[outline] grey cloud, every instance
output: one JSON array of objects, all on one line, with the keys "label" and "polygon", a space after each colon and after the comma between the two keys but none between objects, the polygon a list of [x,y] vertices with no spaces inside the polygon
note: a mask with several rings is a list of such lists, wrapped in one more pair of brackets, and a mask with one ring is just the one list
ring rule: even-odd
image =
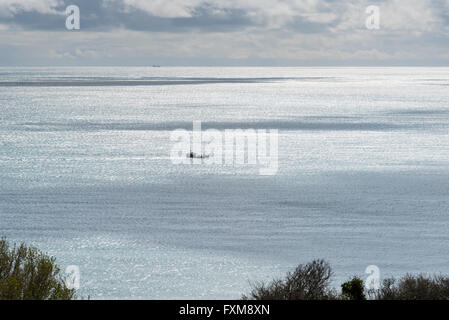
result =
[{"label": "grey cloud", "polygon": [[[63,13],[68,5],[74,4],[80,7],[81,15],[81,22],[83,31],[103,31],[118,28],[141,31],[156,32],[189,32],[193,30],[199,32],[230,32],[248,27],[258,28],[262,31],[270,22],[260,16],[255,16],[255,12],[244,9],[244,6],[238,7],[217,7],[214,3],[201,2],[195,7],[191,9],[191,17],[167,17],[155,15],[135,7],[127,7],[120,1],[60,0],[59,5],[54,7],[55,12]],[[0,17],[0,24],[5,24],[28,30],[62,31],[65,27],[65,15],[59,14],[34,11],[19,11],[12,16]],[[313,22],[302,16],[302,12],[298,12],[298,15],[286,21],[285,25],[279,26],[301,33],[317,33],[326,31],[333,24]],[[333,0],[326,0],[319,7],[323,13],[330,12],[329,4],[333,4]],[[335,4],[333,8],[341,10],[341,4]]]},{"label": "grey cloud", "polygon": [[[8,14],[0,14],[0,65],[42,64],[117,65],[142,65],[155,63],[169,65],[366,65],[449,64],[449,0],[347,0],[312,0],[303,2],[291,0],[239,0],[166,0],[175,7],[153,7],[151,1],[135,0],[35,0],[32,5],[7,11]],[[71,4],[79,5],[81,12],[81,31],[68,32],[65,27],[65,7]],[[365,29],[365,7],[368,3],[381,6],[381,30],[373,31]],[[4,3],[0,0],[0,10],[4,7]],[[69,39],[70,45],[63,43]]]},{"label": "grey cloud", "polygon": [[[101,31],[110,30],[114,28],[122,28],[132,30],[155,32],[184,32],[194,30],[206,32],[214,32],[219,31],[223,32],[230,31],[242,28],[246,26],[257,25],[243,10],[230,8],[230,9],[221,10],[219,15],[214,14],[214,7],[206,4],[202,4],[194,9],[191,17],[177,17],[173,18],[156,16],[135,8],[124,10],[124,7],[118,2],[113,2],[106,5],[100,1],[79,0],[75,1],[65,0],[55,9],[61,12],[65,11],[66,7],[71,4],[75,4],[80,7],[82,31]],[[65,15],[60,15],[32,11],[28,12],[18,12],[14,16],[4,17],[0,17],[0,24],[8,24],[24,28],[28,30],[37,30],[62,31],[65,27]]]}]

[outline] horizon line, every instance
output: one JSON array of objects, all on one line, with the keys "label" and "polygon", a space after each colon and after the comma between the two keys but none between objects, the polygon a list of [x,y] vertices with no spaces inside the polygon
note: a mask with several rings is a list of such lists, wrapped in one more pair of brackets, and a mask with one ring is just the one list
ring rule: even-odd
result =
[{"label": "horizon line", "polygon": [[19,68],[23,67],[38,68],[43,67],[47,68],[70,67],[129,67],[156,68],[189,67],[202,68],[213,67],[238,68],[245,67],[249,68],[253,67],[258,68],[262,67],[275,68],[363,68],[414,68],[412,67],[421,68],[449,68],[449,64],[445,65],[155,65],[122,65],[118,64],[114,65],[113,64],[109,65],[0,65],[0,68]]}]

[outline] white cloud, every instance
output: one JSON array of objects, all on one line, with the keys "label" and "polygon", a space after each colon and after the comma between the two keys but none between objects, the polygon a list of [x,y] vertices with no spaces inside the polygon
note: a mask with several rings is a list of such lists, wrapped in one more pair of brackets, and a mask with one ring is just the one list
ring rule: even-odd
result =
[{"label": "white cloud", "polygon": [[444,22],[442,22],[438,10],[433,5],[432,0],[409,0],[405,3],[400,0],[390,0],[381,7],[381,15],[382,27],[383,27],[389,30],[403,30],[423,32],[429,32],[435,29]]},{"label": "white cloud", "polygon": [[[0,26],[0,30],[8,30],[0,34],[0,44],[5,44],[17,51],[35,53],[55,59],[90,60],[99,61],[110,58],[116,61],[133,62],[135,57],[143,59],[153,56],[178,58],[181,62],[186,58],[192,59],[213,58],[218,60],[259,58],[280,61],[345,61],[349,63],[356,60],[371,61],[431,61],[437,59],[447,59],[448,44],[446,40],[449,33],[448,23],[443,18],[444,10],[449,11],[449,0],[439,1],[437,5],[430,0],[394,0],[376,1],[380,8],[381,30],[366,30],[366,7],[371,4],[370,0],[329,1],[319,0],[287,0],[283,1],[265,0],[173,0],[169,1],[117,0],[104,0],[105,6],[110,9],[124,8],[132,16],[132,10],[143,10],[149,14],[167,18],[180,17],[189,18],[199,13],[198,8],[208,4],[208,13],[219,17],[229,14],[229,9],[238,10],[250,17],[254,23],[242,24],[241,28],[208,30],[208,23],[200,24],[194,29],[185,30],[175,29],[160,30],[153,32],[140,28],[129,30],[126,25],[120,28],[115,27],[92,30],[71,33],[54,31],[50,34],[44,30],[14,29]],[[43,12],[53,12],[57,0],[32,0],[27,7],[19,10],[39,10]],[[19,8],[14,6],[18,1],[0,0],[0,8]],[[313,27],[308,31],[308,21]],[[70,42],[70,51],[65,47]]]},{"label": "white cloud", "polygon": [[330,8],[330,4],[322,0],[233,0],[155,0],[151,1],[145,0],[104,0],[105,5],[111,5],[121,3],[127,11],[132,8],[142,10],[154,16],[174,18],[187,17],[191,17],[195,15],[195,9],[208,6],[212,8],[212,12],[219,16],[225,10],[240,10],[259,22],[266,22],[270,26],[275,27],[279,27],[291,21],[294,17],[301,16],[313,22],[326,22],[335,19],[335,15],[331,13],[317,14],[324,8]]},{"label": "white cloud", "polygon": [[[323,0],[169,0],[103,0],[106,5],[121,3],[126,10],[135,9],[142,10],[151,15],[170,18],[191,17],[196,14],[196,9],[203,7],[210,7],[213,14],[220,15],[226,10],[239,10],[244,13],[254,21],[268,29],[281,28],[300,17],[306,22],[327,24],[339,21],[338,26],[334,27],[332,31],[339,31],[364,28],[367,16],[365,8],[374,3],[369,0],[327,1]],[[380,7],[382,29],[390,31],[429,32],[438,28],[444,23],[441,18],[443,7],[449,8],[449,1],[441,2],[441,9],[430,0],[386,0],[374,2]]]},{"label": "white cloud", "polygon": [[[121,0],[126,10],[128,10],[132,8],[142,10],[152,15],[156,16],[172,18],[179,17],[192,17],[192,10],[202,2],[201,0],[186,0],[182,1],[172,0],[169,1],[165,0],[154,0],[150,1],[140,0]],[[105,0],[106,3],[111,2],[118,2],[115,0]]]},{"label": "white cloud", "polygon": [[[380,10],[380,28],[381,32],[412,32],[419,33],[437,31],[445,24],[441,17],[440,9],[430,0],[410,0],[406,1],[400,0],[388,0],[377,4]],[[361,29],[365,27],[365,21],[368,16],[365,12],[366,7],[370,6],[372,1],[365,0],[361,1],[354,1],[348,2],[344,11],[342,10],[341,23],[332,30],[338,32]]]},{"label": "white cloud", "polygon": [[0,17],[11,17],[20,12],[28,12],[35,11],[40,13],[51,14],[62,14],[55,9],[63,2],[60,0],[0,0]]}]

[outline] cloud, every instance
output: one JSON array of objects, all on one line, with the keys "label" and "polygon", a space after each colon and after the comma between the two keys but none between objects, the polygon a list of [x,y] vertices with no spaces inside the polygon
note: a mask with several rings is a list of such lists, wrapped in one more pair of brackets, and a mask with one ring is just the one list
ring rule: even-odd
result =
[{"label": "cloud", "polygon": [[[0,44],[2,61],[17,61],[28,56],[29,62],[58,60],[62,63],[97,64],[101,63],[118,64],[144,64],[150,60],[158,60],[162,64],[214,63],[219,64],[329,64],[388,63],[399,64],[433,62],[446,63],[449,46],[449,0],[350,0],[346,1],[326,0],[125,0],[34,0],[26,1],[0,0]],[[81,30],[72,33],[65,29],[65,7],[70,4],[79,5],[81,13]],[[368,5],[377,5],[380,9],[380,30],[367,30],[365,26],[367,15],[365,10]],[[39,57],[32,58],[31,53],[39,53]]]},{"label": "cloud", "polygon": [[63,2],[60,0],[0,0],[0,17],[12,17],[17,14],[23,12],[35,12],[43,14],[62,14],[62,12],[56,10],[56,8],[60,7]]},{"label": "cloud", "polygon": [[133,30],[144,30],[150,32],[188,32],[193,29],[199,32],[223,31],[228,32],[241,28],[256,28],[260,31],[282,29],[286,32],[291,31],[302,33],[319,32],[338,33],[365,28],[366,7],[374,3],[380,7],[382,30],[386,32],[439,32],[447,28],[449,21],[449,5],[447,0],[384,0],[380,1],[356,0],[341,1],[329,0],[164,0],[103,0],[99,1],[83,0],[0,0],[0,12],[4,12],[0,19],[0,23],[7,22],[25,28],[48,30],[61,28],[60,19],[50,16],[63,14],[67,5],[75,3],[80,7],[84,31],[93,31],[101,29],[123,28]]},{"label": "cloud", "polygon": [[151,1],[139,0],[105,0],[104,2],[106,6],[115,6],[119,5],[123,8],[124,12],[130,13],[133,9],[142,10],[153,16],[169,18],[181,18],[192,17],[195,8],[199,6],[203,2],[199,0],[187,0],[183,1],[173,0],[169,1],[163,0],[155,0]]}]

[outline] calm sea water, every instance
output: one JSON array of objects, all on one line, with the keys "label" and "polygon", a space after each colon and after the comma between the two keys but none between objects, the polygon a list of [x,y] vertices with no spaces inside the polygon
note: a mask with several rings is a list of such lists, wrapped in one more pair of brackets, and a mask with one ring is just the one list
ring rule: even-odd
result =
[{"label": "calm sea water", "polygon": [[[314,258],[325,258],[334,266],[336,284],[352,275],[367,276],[363,273],[368,265],[378,265],[382,277],[410,272],[449,273],[449,68],[0,68],[0,233],[11,240],[31,243],[55,256],[62,267],[77,265],[81,272],[81,295],[97,298],[238,298],[249,289],[249,281],[268,280]],[[255,166],[173,165],[169,157],[171,149],[170,134],[176,128],[191,128],[193,120],[221,130],[229,128],[279,129],[279,172],[273,176],[261,176]]]}]

